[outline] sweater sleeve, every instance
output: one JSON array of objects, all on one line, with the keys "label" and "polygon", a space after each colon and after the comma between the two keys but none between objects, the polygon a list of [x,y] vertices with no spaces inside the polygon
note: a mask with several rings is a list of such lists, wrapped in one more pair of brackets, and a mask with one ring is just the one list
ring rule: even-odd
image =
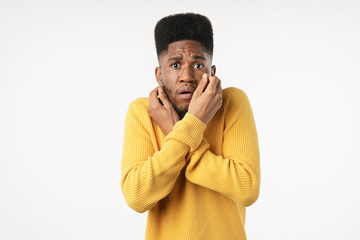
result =
[{"label": "sweater sleeve", "polygon": [[186,178],[190,181],[194,183],[221,193],[243,206],[248,206],[254,203],[258,197],[259,193],[260,179],[260,165],[257,132],[251,107],[248,98],[242,90],[232,91],[232,93],[225,108],[225,121],[223,141],[223,156],[216,155],[210,151],[210,145],[204,137],[201,143],[197,149],[190,153],[190,162],[186,170]]},{"label": "sweater sleeve", "polygon": [[201,138],[195,140],[188,136],[195,131],[199,132],[199,129],[193,129],[191,122],[195,120],[190,118],[185,118],[177,123],[175,125],[172,132],[165,138],[163,147],[159,151],[155,151],[153,141],[156,141],[156,137],[152,131],[152,124],[148,112],[147,106],[141,106],[135,102],[130,104],[125,123],[125,132],[121,166],[122,174],[121,185],[124,196],[129,206],[138,212],[145,212],[155,206],[157,202],[167,196],[171,191],[180,173],[186,162],[185,157],[188,153],[190,149],[196,149],[201,142]]}]

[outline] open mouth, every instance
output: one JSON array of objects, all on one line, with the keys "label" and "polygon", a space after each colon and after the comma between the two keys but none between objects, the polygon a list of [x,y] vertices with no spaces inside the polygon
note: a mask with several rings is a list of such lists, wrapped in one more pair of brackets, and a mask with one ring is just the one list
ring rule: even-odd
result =
[{"label": "open mouth", "polygon": [[183,99],[191,99],[193,94],[194,93],[188,92],[184,92],[180,94],[180,97]]},{"label": "open mouth", "polygon": [[179,94],[182,99],[191,99],[192,95],[193,95],[194,89],[190,87],[186,86],[181,88],[180,87]]}]

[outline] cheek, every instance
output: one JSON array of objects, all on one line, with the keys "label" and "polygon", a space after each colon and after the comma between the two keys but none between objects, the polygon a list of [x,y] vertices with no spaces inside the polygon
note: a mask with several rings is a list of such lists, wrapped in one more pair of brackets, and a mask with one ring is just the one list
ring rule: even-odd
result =
[{"label": "cheek", "polygon": [[207,67],[205,67],[201,69],[195,71],[195,75],[198,76],[200,75],[201,76],[205,73],[207,73],[209,76],[211,73],[211,69]]},{"label": "cheek", "polygon": [[175,93],[176,89],[176,85],[177,81],[175,76],[173,76],[170,74],[164,74],[162,79],[163,87],[166,88],[167,92],[168,95],[173,94]]},{"label": "cheek", "polygon": [[206,67],[206,68],[203,69],[203,73],[208,73],[206,74],[211,75],[211,69]]},{"label": "cheek", "polygon": [[162,88],[163,87],[170,100],[172,100],[175,94],[176,89],[175,88],[171,82],[172,81],[170,81],[163,79],[162,84],[163,82],[162,86],[163,84]]},{"label": "cheek", "polygon": [[211,70],[210,72],[208,68],[203,68],[203,69],[196,71],[195,75],[195,79],[198,81],[200,81],[204,73],[209,74],[207,75],[211,76]]},{"label": "cheek", "polygon": [[170,99],[174,99],[176,94],[176,88],[170,84],[168,84],[167,86],[166,84],[166,88],[168,96]]}]

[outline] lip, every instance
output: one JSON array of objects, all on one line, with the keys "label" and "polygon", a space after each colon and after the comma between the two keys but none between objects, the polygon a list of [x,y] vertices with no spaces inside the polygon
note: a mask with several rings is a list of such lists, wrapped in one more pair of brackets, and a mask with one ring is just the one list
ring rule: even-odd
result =
[{"label": "lip", "polygon": [[[192,98],[193,92],[195,91],[194,88],[193,88],[189,86],[183,86],[185,87],[181,87],[178,91],[178,95],[179,93],[180,98],[187,100]],[[188,93],[183,93],[186,92]]]}]

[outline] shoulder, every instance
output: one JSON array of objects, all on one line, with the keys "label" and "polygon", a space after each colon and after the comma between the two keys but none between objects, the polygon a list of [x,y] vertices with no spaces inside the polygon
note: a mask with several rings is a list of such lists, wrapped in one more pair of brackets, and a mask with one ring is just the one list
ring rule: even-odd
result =
[{"label": "shoulder", "polygon": [[225,123],[225,129],[232,129],[232,127],[239,124],[245,126],[249,126],[249,124],[254,124],[254,119],[252,109],[248,97],[243,90],[235,88],[236,87],[232,87],[223,90],[223,111]]},{"label": "shoulder", "polygon": [[143,131],[148,132],[148,129],[150,129],[152,125],[152,121],[148,111],[149,102],[148,98],[143,97],[145,98],[138,98],[132,101],[129,105],[126,116],[125,124],[125,128],[130,128],[134,129],[135,128],[145,130]]},{"label": "shoulder", "polygon": [[148,97],[141,97],[143,98],[138,98],[134,100],[130,103],[129,108],[134,107],[145,107],[147,108],[149,104],[149,100]]},{"label": "shoulder", "polygon": [[129,105],[128,111],[134,112],[133,111],[137,112],[141,112],[145,111],[148,112],[149,101],[148,97],[144,97],[142,98],[138,98],[132,101]]},{"label": "shoulder", "polygon": [[238,98],[247,98],[247,96],[245,92],[241,89],[234,87],[228,87],[230,88],[223,89],[223,96],[225,99]]},{"label": "shoulder", "polygon": [[231,105],[229,106],[235,105],[239,106],[245,103],[247,104],[249,101],[247,96],[245,92],[242,90],[235,87],[228,87],[230,88],[223,89],[223,98],[224,106],[226,106]]},{"label": "shoulder", "polygon": [[144,98],[138,98],[132,101],[129,105],[127,112],[127,118],[130,119],[137,119],[140,121],[148,116],[149,116],[148,110],[149,102],[148,98],[142,97]]}]

